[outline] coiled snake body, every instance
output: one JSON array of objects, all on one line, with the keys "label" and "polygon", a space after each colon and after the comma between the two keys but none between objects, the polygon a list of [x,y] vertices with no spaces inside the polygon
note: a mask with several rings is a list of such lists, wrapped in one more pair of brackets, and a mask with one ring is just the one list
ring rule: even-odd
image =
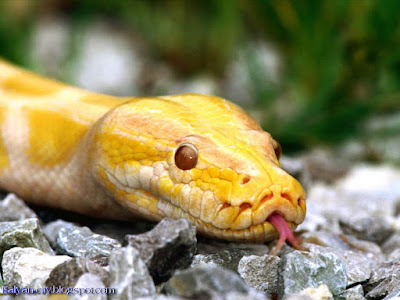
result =
[{"label": "coiled snake body", "polygon": [[281,169],[278,159],[279,153],[279,144],[239,107],[224,99],[196,94],[142,98],[120,98],[97,94],[75,88],[29,73],[0,60],[0,187],[16,193],[28,202],[60,208],[97,217],[116,219],[132,219],[139,217],[157,221],[165,217],[186,218],[195,225],[200,233],[228,240],[263,242],[277,237],[277,229],[267,220],[272,214],[281,216],[292,229],[303,221],[305,214],[305,195],[302,187],[296,180]]}]

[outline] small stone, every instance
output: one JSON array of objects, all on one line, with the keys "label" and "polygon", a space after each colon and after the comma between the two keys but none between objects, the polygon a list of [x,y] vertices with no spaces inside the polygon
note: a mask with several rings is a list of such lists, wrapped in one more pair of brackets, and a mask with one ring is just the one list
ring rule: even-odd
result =
[{"label": "small stone", "polygon": [[394,251],[400,248],[400,235],[399,233],[395,233],[388,239],[383,243],[382,243],[381,247],[382,251],[386,254],[390,254]]},{"label": "small stone", "polygon": [[290,295],[284,298],[284,300],[314,300],[314,299],[307,295],[295,294],[291,295]]},{"label": "small stone", "polygon": [[396,260],[394,261],[385,261],[383,262],[375,268],[373,269],[371,278],[368,281],[364,286],[367,292],[368,291],[375,287],[385,279],[391,277],[392,275],[399,276],[400,278],[400,261]]},{"label": "small stone", "polygon": [[0,259],[5,251],[14,247],[31,247],[36,248],[46,253],[50,254],[54,254],[54,252],[50,246],[43,233],[39,223],[38,219],[34,218],[24,220],[9,222],[0,222]]},{"label": "small stone", "polygon": [[394,250],[388,255],[387,256],[387,260],[391,261],[396,260],[400,258],[400,248],[398,248]]},{"label": "small stone", "polygon": [[[7,286],[30,287],[34,280],[39,278],[43,283],[48,277],[50,273],[55,267],[64,262],[71,259],[69,256],[52,256],[34,248],[25,248],[15,247],[5,252],[2,262],[3,278]],[[35,285],[38,285],[36,280]]]},{"label": "small stone", "polygon": [[228,249],[230,250],[224,250],[214,254],[198,254],[194,256],[191,266],[192,267],[199,265],[209,264],[213,264],[221,266],[231,270],[237,273],[239,262],[243,256],[252,254],[246,250]]},{"label": "small stone", "polygon": [[182,300],[182,298],[173,296],[158,294],[157,295],[145,297],[139,297],[134,300]]},{"label": "small stone", "polygon": [[335,255],[341,259],[345,266],[347,275],[347,285],[349,286],[366,281],[370,278],[371,274],[371,268],[368,259],[362,255],[356,252],[349,250],[344,250],[336,248],[328,247],[324,247],[312,244],[303,243],[304,249],[308,250],[312,253],[319,253],[321,254],[326,253],[330,253]]},{"label": "small stone", "polygon": [[[138,93],[136,84],[140,79],[143,69],[143,63],[144,59],[142,54],[146,52],[140,51],[139,43],[134,40],[132,35],[120,30],[110,22],[101,21],[91,22],[85,29],[81,31],[82,36],[81,49],[75,65],[72,69],[72,77],[75,85],[88,89],[92,91],[104,93],[116,96],[126,96]],[[97,50],[102,48],[102,52]]]},{"label": "small stone", "polygon": [[164,288],[167,293],[175,296],[198,299],[199,298],[211,298],[218,295],[225,295],[231,292],[237,292],[242,294],[246,294],[249,292],[249,288],[246,284],[235,272],[216,265],[200,265],[193,268],[182,270],[177,270],[172,277],[166,284]]},{"label": "small stone", "polygon": [[63,263],[54,268],[46,281],[46,287],[61,286],[67,288],[73,288],[79,278],[84,274],[88,273],[94,275],[98,277],[103,281],[104,285],[109,286],[109,276],[108,272],[102,267],[89,259],[85,258],[74,258]]},{"label": "small stone", "polygon": [[372,242],[358,239],[357,238],[350,235],[344,235],[346,242],[350,246],[350,250],[357,252],[367,257],[370,263],[371,267],[375,267],[376,265],[381,263],[384,259],[385,257],[380,248],[378,245]]},{"label": "small stone", "polygon": [[315,244],[320,246],[338,248],[336,249],[350,250],[350,246],[343,240],[343,236],[339,234],[323,230],[319,230],[321,231],[306,232],[301,234],[301,239],[302,243],[308,243]]},{"label": "small stone", "polygon": [[389,293],[398,291],[398,287],[400,286],[400,262],[397,260],[393,261],[387,261],[383,262],[379,265],[373,270],[372,275],[368,282],[364,284],[364,289],[367,293],[365,298],[370,299],[378,298],[380,299],[388,295]]},{"label": "small stone", "polygon": [[69,222],[59,219],[59,220],[54,221],[47,224],[43,226],[42,230],[48,240],[53,248],[56,248],[57,243],[56,245],[57,236],[59,232],[62,228],[71,227],[75,227],[73,228],[79,227],[79,226],[73,223]]},{"label": "small stone", "polygon": [[[74,289],[78,289],[79,291],[83,291],[88,289],[93,290],[99,289],[99,291],[103,290],[104,291],[106,286],[104,284],[102,280],[97,276],[93,274],[89,273],[84,273],[86,274],[81,275],[77,281],[75,287],[74,285]],[[73,300],[107,300],[107,294],[105,293],[84,293],[80,295],[78,294],[73,295],[70,299]]]},{"label": "small stone", "polygon": [[300,292],[298,295],[301,295],[309,297],[312,300],[333,300],[334,298],[327,285],[323,284],[322,284],[317,288],[307,288]]},{"label": "small stone", "polygon": [[108,237],[93,233],[88,227],[69,226],[61,229],[58,233],[56,243],[57,247],[56,249],[58,254],[65,254],[74,257],[83,257],[91,259],[102,265],[107,265],[109,256],[112,251],[121,247],[121,244],[117,241]]},{"label": "small stone", "polygon": [[394,275],[384,279],[381,283],[376,286],[376,287],[366,294],[366,298],[369,299],[381,299],[391,293],[397,292],[399,291],[400,283],[400,277]]},{"label": "small stone", "polygon": [[332,183],[341,178],[349,171],[349,164],[340,157],[339,157],[334,153],[326,151],[320,149],[316,149],[304,157],[303,162],[304,168],[311,176],[314,181],[322,181]]},{"label": "small stone", "polygon": [[368,217],[339,219],[339,223],[343,232],[346,234],[352,235],[362,240],[365,240],[377,243],[379,245],[388,239],[388,238],[394,231],[390,222],[385,217],[379,216],[372,216]]},{"label": "small stone", "polygon": [[109,299],[135,299],[142,296],[153,296],[156,292],[154,283],[149,273],[145,263],[141,258],[140,253],[134,247],[126,247],[116,250],[111,253],[109,264],[110,270],[110,287],[116,289],[116,294],[109,294]]},{"label": "small stone", "polygon": [[154,227],[154,229],[146,233],[138,235],[126,235],[127,244],[139,250],[140,254],[156,284],[167,280],[171,275],[174,270],[188,267],[190,264],[196,251],[196,228],[185,219],[176,220],[165,218]]},{"label": "small stone", "polygon": [[[379,197],[381,201],[374,203],[366,203],[366,205],[379,206],[383,209],[388,209],[388,207],[381,207],[386,205],[391,209],[393,208],[391,205],[396,203],[400,196],[400,185],[398,184],[400,181],[400,169],[387,165],[369,165],[365,164],[356,166],[342,179],[336,184],[340,189],[344,189],[351,192],[360,192]],[[395,214],[386,214],[390,216]]]},{"label": "small stone", "polygon": [[279,295],[282,297],[284,296],[301,292],[305,288],[313,287],[317,288],[321,284],[326,284],[333,295],[339,295],[344,291],[347,285],[347,279],[345,265],[336,255],[329,253],[320,254],[318,253],[310,253],[297,250],[283,257],[283,262],[280,273],[282,278],[281,282]]},{"label": "small stone", "polygon": [[346,290],[341,296],[345,300],[365,300],[364,293],[362,285],[359,285],[355,286]]},{"label": "small stone", "polygon": [[220,294],[216,294],[212,299],[217,299],[236,300],[250,300],[248,299],[255,300],[270,300],[270,298],[266,297],[263,293],[252,290],[251,291],[250,289],[248,293],[230,292],[224,295]]},{"label": "small stone", "polygon": [[338,250],[346,250],[355,252],[367,258],[370,265],[372,267],[380,263],[384,258],[384,257],[379,246],[372,242],[360,240],[352,236],[348,235],[334,233],[326,231],[316,231],[314,232],[306,232],[301,235],[301,240],[304,244],[308,243],[331,248]]},{"label": "small stone", "polygon": [[278,266],[281,260],[279,257],[271,255],[257,256],[251,255],[253,256],[245,256],[240,260],[238,268],[238,272],[240,275],[248,285],[258,291],[263,292],[272,298],[271,294],[278,294]]},{"label": "small stone", "polygon": [[[346,184],[345,186],[337,184],[333,186],[330,186],[318,183],[311,187],[307,194],[307,205],[320,215],[334,219],[347,219],[368,217],[375,216],[393,216],[396,209],[397,198],[387,193],[384,196],[378,193],[374,193],[370,190],[352,189]],[[326,224],[322,223],[318,227],[330,231],[332,231]]]},{"label": "small stone", "polygon": [[393,292],[389,294],[384,298],[382,299],[385,300],[400,300],[400,288],[398,291],[394,292]]},{"label": "small stone", "polygon": [[0,222],[11,221],[19,221],[24,220],[30,218],[38,218],[34,211],[29,208],[24,201],[14,194],[10,193],[0,202]]}]

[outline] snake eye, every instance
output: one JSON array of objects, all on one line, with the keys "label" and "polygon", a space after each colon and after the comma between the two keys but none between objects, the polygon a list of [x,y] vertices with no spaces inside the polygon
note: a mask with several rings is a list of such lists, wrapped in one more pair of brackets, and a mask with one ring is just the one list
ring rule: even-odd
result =
[{"label": "snake eye", "polygon": [[175,163],[177,167],[183,170],[188,170],[193,168],[196,166],[198,158],[198,153],[196,148],[191,144],[182,144],[177,150],[175,153]]},{"label": "snake eye", "polygon": [[275,154],[278,160],[280,159],[282,153],[282,149],[280,143],[275,140],[273,140],[273,146]]}]

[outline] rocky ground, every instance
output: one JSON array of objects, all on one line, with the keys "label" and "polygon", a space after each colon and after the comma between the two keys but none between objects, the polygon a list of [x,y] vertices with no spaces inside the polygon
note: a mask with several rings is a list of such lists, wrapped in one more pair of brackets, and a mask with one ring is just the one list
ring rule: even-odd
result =
[{"label": "rocky ground", "polygon": [[[266,244],[240,244],[208,239],[196,235],[195,228],[185,220],[164,220],[155,226],[146,222],[130,223],[113,222],[92,219],[60,211],[37,207],[29,207],[15,195],[9,194],[0,203],[0,251],[2,278],[0,292],[10,292],[11,287],[28,288],[48,287],[79,288],[115,288],[115,294],[70,294],[71,299],[195,299],[396,299],[400,299],[400,220],[399,216],[400,198],[400,170],[383,165],[344,164],[342,160],[315,153],[311,157],[282,158],[283,167],[299,179],[308,192],[307,203],[308,210],[306,220],[296,231],[303,244],[304,251],[295,250],[286,245],[276,257],[268,254],[277,241]],[[21,289],[17,299],[44,299],[44,296],[21,295]],[[66,299],[65,295],[56,294],[51,298]],[[12,295],[4,295],[1,299],[11,299]]]}]

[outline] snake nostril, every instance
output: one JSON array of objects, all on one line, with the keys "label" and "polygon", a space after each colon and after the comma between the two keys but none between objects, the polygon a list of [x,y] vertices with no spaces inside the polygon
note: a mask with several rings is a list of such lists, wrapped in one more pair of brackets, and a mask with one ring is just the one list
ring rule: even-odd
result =
[{"label": "snake nostril", "polygon": [[251,178],[249,177],[251,176],[246,175],[242,178],[241,183],[241,184],[245,184],[249,182]]},{"label": "snake nostril", "polygon": [[251,208],[251,204],[247,203],[242,203],[239,208],[241,213],[243,211],[246,209]]},{"label": "snake nostril", "polygon": [[283,193],[282,192],[281,197],[284,198],[290,202],[292,202],[292,199],[290,195],[285,193]]},{"label": "snake nostril", "polygon": [[273,193],[270,194],[264,197],[261,201],[259,205],[261,205],[267,201],[272,199],[274,195],[273,194]]},{"label": "snake nostril", "polygon": [[298,206],[300,206],[304,203],[304,199],[303,199],[300,197],[298,197],[297,202]]}]

